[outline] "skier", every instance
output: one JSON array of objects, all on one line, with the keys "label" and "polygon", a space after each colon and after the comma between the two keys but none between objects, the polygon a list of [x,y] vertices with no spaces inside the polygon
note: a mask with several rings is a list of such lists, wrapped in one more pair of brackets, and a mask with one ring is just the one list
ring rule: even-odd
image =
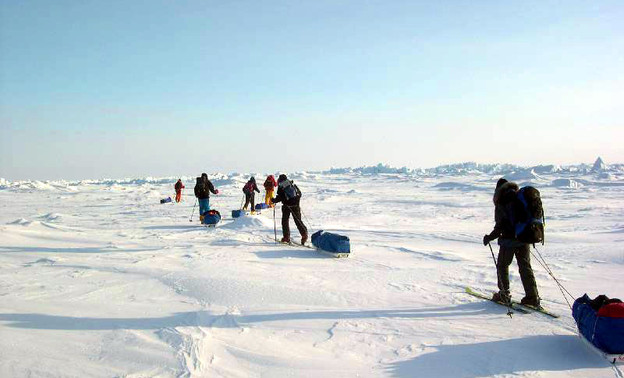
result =
[{"label": "skier", "polygon": [[274,190],[277,185],[277,183],[273,175],[269,175],[266,179],[264,183],[265,193],[265,202],[268,206],[273,207],[276,205],[272,204],[271,199],[273,198]]},{"label": "skier", "polygon": [[249,204],[251,204],[251,214],[255,214],[255,192],[261,193],[257,186],[255,178],[252,176],[242,189],[245,195],[245,204],[243,208],[245,210],[247,210]]},{"label": "skier", "polygon": [[200,222],[203,222],[204,214],[210,210],[210,202],[209,204],[210,193],[219,194],[219,190],[215,189],[213,184],[210,181],[206,173],[202,173],[201,177],[196,177],[196,184],[194,188],[194,193],[198,200],[199,204]]},{"label": "skier", "polygon": [[275,199],[272,199],[272,203],[283,202],[282,211],[282,225],[283,237],[281,241],[284,243],[290,243],[290,232],[289,223],[290,215],[292,212],[295,224],[298,229],[301,236],[301,244],[304,245],[308,238],[307,228],[302,221],[300,205],[301,193],[299,189],[292,181],[288,179],[286,175],[282,174],[278,177],[278,184],[277,195]]},{"label": "skier", "polygon": [[179,179],[174,186],[176,195],[175,200],[178,204],[181,201],[182,189],[186,188],[185,187],[181,180],[182,179]]},{"label": "skier", "polygon": [[501,177],[497,182],[493,200],[495,207],[495,225],[493,231],[483,237],[483,244],[487,245],[492,241],[498,238],[499,250],[497,265],[499,292],[494,294],[492,300],[500,302],[507,303],[512,299],[509,288],[509,267],[515,255],[525,293],[525,297],[521,299],[521,304],[540,308],[540,300],[536,283],[530,261],[530,244],[520,242],[516,239],[513,221],[512,205],[517,195],[518,185]]}]

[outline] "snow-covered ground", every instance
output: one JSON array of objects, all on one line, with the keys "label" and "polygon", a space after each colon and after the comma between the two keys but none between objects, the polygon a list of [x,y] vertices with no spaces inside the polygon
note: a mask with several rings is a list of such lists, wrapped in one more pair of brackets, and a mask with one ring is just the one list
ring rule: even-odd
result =
[{"label": "snow-covered ground", "polygon": [[[199,226],[196,211],[191,224],[193,176],[184,179],[187,188],[183,204],[159,204],[160,199],[171,195],[175,178],[153,179],[22,182],[0,181],[0,376],[145,377],[150,376],[299,377],[438,377],[535,376],[614,377],[619,373],[578,339],[569,307],[547,272],[534,261],[534,268],[545,306],[563,316],[556,320],[537,314],[506,316],[504,307],[463,294],[466,285],[488,292],[495,290],[496,274],[489,250],[480,243],[493,226],[492,191],[502,173],[522,184],[533,183],[541,191],[547,218],[547,244],[539,249],[565,287],[576,296],[603,294],[624,299],[624,170],[622,166],[574,167],[541,166],[525,169],[508,166],[466,164],[426,170],[391,169],[384,166],[291,175],[303,192],[304,220],[312,231],[322,229],[350,236],[353,250],[348,259],[333,259],[309,249],[276,245],[273,241],[273,211],[234,220],[229,213],[240,206],[244,175],[217,175],[212,178],[223,194],[212,197],[212,204],[225,218],[215,230]],[[511,267],[513,295],[519,300],[523,294],[515,263]]]}]

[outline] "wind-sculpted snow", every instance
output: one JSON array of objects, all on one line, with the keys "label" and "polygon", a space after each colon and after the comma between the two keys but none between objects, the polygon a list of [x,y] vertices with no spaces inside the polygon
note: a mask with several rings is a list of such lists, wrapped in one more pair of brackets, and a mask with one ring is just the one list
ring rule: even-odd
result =
[{"label": "wind-sculpted snow", "polygon": [[552,181],[551,185],[554,187],[564,188],[577,189],[581,188],[584,185],[579,182],[575,180],[571,179],[556,179]]},{"label": "wind-sculpted snow", "polygon": [[[386,176],[386,179],[397,179],[401,177],[405,179],[476,176],[505,177],[506,179],[531,184],[535,182],[543,183],[559,179],[593,179],[599,186],[601,182],[615,182],[624,180],[624,164],[606,164],[599,157],[593,166],[584,164],[566,166],[552,165],[539,165],[531,167],[526,167],[510,164],[482,164],[471,162],[443,165],[432,168],[414,168],[402,167],[398,168],[385,164],[352,168],[334,168],[321,172],[303,171],[288,173],[289,178],[296,180],[314,180],[328,175],[367,176]],[[63,180],[53,180],[39,181],[35,180],[11,181],[0,177],[0,190],[27,191],[38,191],[42,190],[72,192],[91,186],[126,187],[130,186],[163,185],[174,185],[178,178],[182,179],[189,191],[195,184],[196,176],[180,176],[130,178],[118,179],[90,179],[69,181]],[[243,185],[251,176],[255,176],[260,184],[268,174],[278,176],[279,172],[274,173],[215,173],[207,175],[215,186]]]},{"label": "wind-sculpted snow", "polygon": [[[496,290],[497,277],[489,248],[482,245],[483,235],[493,229],[492,195],[498,178],[517,171],[520,183],[530,182],[540,190],[546,215],[546,244],[535,246],[559,280],[573,295],[624,297],[622,270],[624,266],[624,176],[619,165],[606,165],[600,173],[584,167],[485,165],[466,163],[425,170],[407,170],[385,166],[336,172],[286,172],[302,190],[302,218],[311,233],[320,229],[350,237],[352,252],[347,259],[333,259],[310,248],[276,243],[281,236],[281,206],[233,220],[231,210],[241,207],[242,187],[251,174],[215,174],[210,176],[221,193],[210,197],[210,205],[224,217],[215,229],[200,226],[193,191],[195,176],[182,176],[186,186],[181,203],[160,204],[160,199],[172,195],[175,177],[110,180],[0,182],[0,336],[0,377],[50,376],[111,377],[257,377],[261,376],[354,377],[558,376],[573,377],[614,377],[614,370],[579,341],[570,311],[555,282],[533,256],[534,271],[544,305],[562,317],[555,320],[536,314],[507,316],[505,308],[464,294],[465,285],[486,293]],[[512,297],[520,299],[524,294],[515,262],[510,268]],[[291,220],[291,239],[299,243],[299,233]],[[253,173],[262,182],[265,174]]]}]

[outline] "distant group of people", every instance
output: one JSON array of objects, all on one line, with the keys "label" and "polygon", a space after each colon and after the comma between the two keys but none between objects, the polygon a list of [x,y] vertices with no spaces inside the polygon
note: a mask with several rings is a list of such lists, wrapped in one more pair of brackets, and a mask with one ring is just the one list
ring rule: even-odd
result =
[{"label": "distant group of people", "polygon": [[[530,244],[536,241],[531,239],[527,242],[526,237],[522,238],[518,236],[518,213],[522,211],[522,205],[518,205],[518,194],[523,191],[514,183],[502,178],[497,183],[493,198],[495,209],[495,225],[493,230],[483,237],[483,244],[487,245],[492,241],[498,239],[499,251],[496,263],[499,291],[493,295],[492,300],[504,303],[510,303],[511,299],[509,279],[509,267],[515,255],[525,293],[525,297],[521,299],[521,303],[529,306],[540,307],[540,299],[530,260]],[[282,173],[276,181],[273,175],[268,175],[264,183],[266,206],[273,207],[278,203],[282,203],[282,217],[281,221],[283,237],[281,241],[285,243],[291,243],[289,220],[292,213],[296,226],[301,236],[301,244],[304,245],[308,239],[308,230],[302,220],[302,214],[300,206],[301,192],[297,186]],[[197,177],[194,192],[199,204],[200,222],[205,213],[210,210],[210,194],[220,194],[208,178],[207,173],[202,173],[201,177]],[[255,177],[251,177],[242,188],[245,197],[243,210],[248,210],[250,205],[252,214],[255,214],[255,192],[260,193]],[[182,189],[186,188],[180,179],[175,183],[176,202],[180,202]],[[539,201],[539,194],[536,189],[528,187],[536,193]],[[534,230],[539,242],[539,230]],[[540,200],[539,205],[539,211],[543,212]],[[543,242],[543,228],[541,228],[541,237]],[[277,187],[277,196],[273,196]],[[526,206],[526,200],[521,200]]]},{"label": "distant group of people", "polygon": [[[302,215],[300,205],[300,201],[302,193],[292,180],[289,180],[285,174],[281,174],[276,181],[273,175],[268,175],[263,185],[265,189],[265,202],[268,207],[275,207],[275,203],[282,203],[282,218],[281,223],[283,236],[280,242],[287,243],[291,243],[289,222],[291,213],[296,226],[301,236],[301,244],[304,245],[308,239],[308,230],[302,220]],[[245,196],[245,204],[242,209],[247,210],[250,204],[252,215],[255,211],[255,192],[261,193],[256,183],[255,177],[251,177],[242,189]],[[277,189],[277,195],[273,197],[276,187]]]},{"label": "distant group of people", "polygon": [[[304,246],[308,239],[308,230],[302,220],[302,214],[300,206],[301,191],[293,181],[288,179],[286,175],[281,174],[276,181],[273,175],[268,175],[264,183],[265,193],[265,201],[266,205],[272,208],[278,203],[282,202],[282,221],[281,219],[283,237],[280,242],[287,243],[291,242],[289,221],[292,214],[296,226],[301,236],[301,244]],[[197,177],[194,192],[199,204],[200,223],[202,222],[204,214],[210,210],[210,194],[219,194],[219,190],[215,188],[206,173],[202,173],[201,177]],[[260,191],[256,183],[255,177],[251,177],[242,188],[245,198],[243,209],[247,211],[251,205],[251,213],[255,215],[255,193]],[[180,203],[181,199],[182,191],[185,187],[180,178],[174,186],[176,193],[176,202]],[[277,196],[273,196],[277,187]]]}]

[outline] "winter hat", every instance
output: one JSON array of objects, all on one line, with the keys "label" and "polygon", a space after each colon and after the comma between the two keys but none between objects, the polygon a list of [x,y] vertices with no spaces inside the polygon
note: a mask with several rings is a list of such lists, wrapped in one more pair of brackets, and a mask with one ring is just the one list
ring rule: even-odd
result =
[{"label": "winter hat", "polygon": [[280,174],[278,178],[278,182],[282,182],[286,180],[287,180],[287,176],[284,174]]}]

